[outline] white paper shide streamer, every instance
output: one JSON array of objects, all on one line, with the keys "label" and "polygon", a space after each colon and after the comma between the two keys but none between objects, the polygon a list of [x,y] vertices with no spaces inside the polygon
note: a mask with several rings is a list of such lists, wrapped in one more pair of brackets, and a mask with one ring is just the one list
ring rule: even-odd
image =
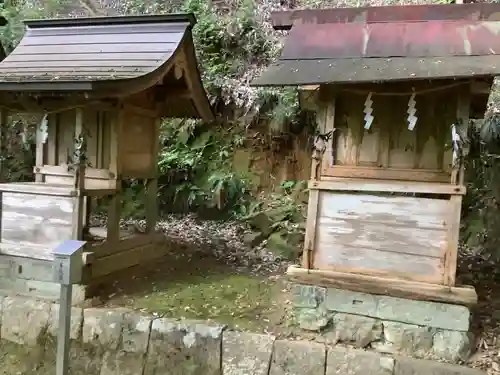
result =
[{"label": "white paper shide streamer", "polygon": [[416,103],[415,98],[416,94],[414,93],[413,93],[410,98],[408,104],[408,111],[407,109],[408,117],[407,119],[408,123],[408,128],[411,132],[415,127],[418,119],[416,115],[415,117],[416,111]]},{"label": "white paper shide streamer", "polygon": [[452,166],[456,166],[459,160],[459,156],[461,151],[461,138],[457,131],[456,126],[454,123],[451,127],[452,143],[453,153],[452,158]]},{"label": "white paper shide streamer", "polygon": [[39,126],[39,128],[38,130],[40,135],[40,139],[43,144],[44,144],[47,142],[48,136],[48,116],[46,112],[43,117]]},{"label": "white paper shide streamer", "polygon": [[372,115],[373,110],[372,106],[373,102],[371,99],[372,97],[372,93],[371,91],[368,95],[366,100],[364,104],[364,108],[365,118],[364,116],[365,123],[364,128],[368,130],[371,126],[374,119]]}]

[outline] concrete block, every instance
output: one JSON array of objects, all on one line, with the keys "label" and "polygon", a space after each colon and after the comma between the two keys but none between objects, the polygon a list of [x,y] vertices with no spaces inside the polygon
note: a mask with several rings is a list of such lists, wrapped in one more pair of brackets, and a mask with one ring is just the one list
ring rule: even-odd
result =
[{"label": "concrete block", "polygon": [[485,373],[479,370],[473,369],[467,367],[443,363],[427,360],[407,358],[405,357],[396,357],[395,362],[394,375],[471,375],[486,375]]},{"label": "concrete block", "polygon": [[49,303],[32,299],[20,297],[7,297],[3,299],[2,319],[1,332],[1,338],[15,343],[32,346],[36,346],[39,340],[48,327],[50,316],[50,309],[51,305]]},{"label": "concrete block", "polygon": [[268,335],[249,333],[227,331],[223,333],[223,351],[222,364],[223,368],[222,375],[268,375],[275,337]]},{"label": "concrete block", "polygon": [[448,330],[464,331],[468,331],[470,323],[470,312],[467,307],[442,303],[412,300],[386,296],[380,296],[363,293],[337,289],[329,288],[326,293],[325,306],[328,310],[350,314],[354,314],[376,318],[386,321],[393,321]]},{"label": "concrete block", "polygon": [[277,340],[275,343],[269,375],[323,375],[325,371],[326,357],[326,349],[324,345],[307,341],[295,341]]},{"label": "concrete block", "polygon": [[[83,308],[72,307],[71,313],[70,334],[70,338],[73,340],[78,340],[81,335],[82,326],[83,322]],[[53,336],[56,337],[59,331],[59,315],[60,305],[56,303],[51,305],[50,312],[50,317],[48,325],[48,333]]]},{"label": "concrete block", "polygon": [[328,350],[327,358],[326,375],[393,375],[394,365],[394,359],[389,357],[383,356],[377,353],[354,349],[335,347]]},{"label": "concrete block", "polygon": [[117,350],[121,339],[125,313],[118,310],[110,310],[94,308],[88,308],[84,310],[83,337],[83,342],[104,348],[106,350]]},{"label": "concrete block", "polygon": [[221,375],[221,362],[222,332],[225,326],[219,325],[208,325],[204,322],[190,321],[180,321],[162,318],[153,320],[148,351],[145,368],[144,375],[166,374],[173,375]]}]

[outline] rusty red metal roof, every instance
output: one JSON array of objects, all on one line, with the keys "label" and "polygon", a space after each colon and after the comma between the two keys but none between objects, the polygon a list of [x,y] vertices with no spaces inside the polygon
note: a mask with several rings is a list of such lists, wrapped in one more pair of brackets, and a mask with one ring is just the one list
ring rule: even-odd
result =
[{"label": "rusty red metal roof", "polygon": [[285,60],[357,58],[362,57],[370,58],[375,57],[417,57],[476,56],[500,54],[500,22],[492,21],[475,22],[469,21],[429,21],[427,22],[399,22],[366,24],[350,23],[336,23],[312,25],[308,24],[298,25],[292,28],[286,41],[280,59]]},{"label": "rusty red metal roof", "polygon": [[500,21],[478,21],[457,20],[445,21],[357,23],[295,24],[286,39],[279,62],[267,70],[252,84],[260,86],[277,86],[303,84],[374,82],[400,80],[455,78],[482,76],[495,76],[500,74]]},{"label": "rusty red metal roof", "polygon": [[349,22],[362,23],[387,22],[414,21],[447,20],[459,20],[480,21],[485,20],[496,21],[500,20],[500,3],[471,3],[469,4],[430,4],[395,6],[382,6],[347,8],[315,9],[306,9],[272,12],[271,17],[274,28],[280,30],[287,30],[291,29],[293,25],[306,24],[343,23]]}]

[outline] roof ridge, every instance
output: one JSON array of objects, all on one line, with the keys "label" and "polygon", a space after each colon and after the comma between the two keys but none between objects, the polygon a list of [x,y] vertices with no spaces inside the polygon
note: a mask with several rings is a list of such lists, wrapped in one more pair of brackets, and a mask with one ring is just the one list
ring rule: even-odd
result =
[{"label": "roof ridge", "polygon": [[78,26],[82,27],[91,26],[121,25],[140,24],[165,23],[184,22],[188,23],[192,26],[196,23],[196,19],[193,13],[177,13],[175,14],[159,14],[151,15],[129,16],[112,16],[90,17],[71,18],[49,19],[39,19],[23,20],[24,24],[29,28],[33,29],[38,28],[53,28]]}]

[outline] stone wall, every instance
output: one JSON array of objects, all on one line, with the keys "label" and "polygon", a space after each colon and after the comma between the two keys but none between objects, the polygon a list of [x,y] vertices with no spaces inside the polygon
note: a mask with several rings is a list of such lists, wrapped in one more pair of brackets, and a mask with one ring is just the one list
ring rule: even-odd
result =
[{"label": "stone wall", "polygon": [[[321,344],[316,342],[281,340],[269,335],[236,332],[225,329],[222,325],[192,321],[181,321],[152,316],[119,309],[110,310],[90,308],[86,309],[73,308],[71,331],[72,345],[70,374],[103,375],[150,375],[157,374],[180,375],[403,375],[482,375],[480,371],[449,364],[383,355],[375,352]],[[58,305],[16,297],[1,298],[1,341],[0,358],[1,366],[7,373],[28,374],[53,374],[55,361],[55,335],[58,329]],[[15,347],[25,348],[26,360],[17,360],[16,366],[25,366],[9,372],[9,357],[5,352],[11,343],[21,344]]]},{"label": "stone wall", "polygon": [[431,358],[453,362],[463,361],[469,357],[473,340],[469,332],[470,312],[467,307],[463,306],[374,295],[337,289],[303,285],[295,285],[293,292],[297,323],[303,329],[321,333],[327,343],[346,342],[360,348],[370,348],[382,353],[401,354],[418,358]]}]

